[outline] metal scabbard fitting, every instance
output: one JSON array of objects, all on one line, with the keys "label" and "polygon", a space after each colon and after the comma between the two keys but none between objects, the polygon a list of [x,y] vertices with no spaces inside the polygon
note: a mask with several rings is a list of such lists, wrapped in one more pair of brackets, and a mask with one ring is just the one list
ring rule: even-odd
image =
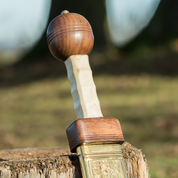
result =
[{"label": "metal scabbard fitting", "polygon": [[81,166],[82,172],[83,177],[90,178],[126,178],[126,174],[124,162],[122,157],[122,153],[121,146],[118,144],[101,144],[99,145],[83,145],[78,147],[77,150],[77,154],[79,158]]}]

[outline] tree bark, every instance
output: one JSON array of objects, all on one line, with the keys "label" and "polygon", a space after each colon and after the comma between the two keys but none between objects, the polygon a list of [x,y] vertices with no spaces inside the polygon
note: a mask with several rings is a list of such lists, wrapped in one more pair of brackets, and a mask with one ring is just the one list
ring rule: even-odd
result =
[{"label": "tree bark", "polygon": [[[80,167],[77,155],[75,154],[71,154],[68,148],[55,147],[57,148],[46,148],[24,149],[20,149],[8,150],[0,151],[0,177],[3,178],[83,178],[80,171]],[[122,146],[123,156],[126,168],[128,178],[149,178],[148,168],[146,159],[142,152],[136,148],[130,145],[129,143],[125,142]]]}]

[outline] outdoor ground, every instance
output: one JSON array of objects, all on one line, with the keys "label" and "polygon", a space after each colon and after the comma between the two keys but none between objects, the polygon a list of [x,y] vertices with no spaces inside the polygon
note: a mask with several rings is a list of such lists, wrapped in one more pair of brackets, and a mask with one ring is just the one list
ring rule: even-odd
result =
[{"label": "outdoor ground", "polygon": [[[114,117],[120,120],[125,140],[143,151],[147,158],[151,176],[151,178],[178,178],[178,85],[178,77],[174,76],[144,73],[134,74],[114,74],[115,72],[109,69],[109,65],[105,68],[113,72],[96,72],[102,68],[103,63],[94,61],[95,57],[99,59],[102,56],[93,56],[94,78],[97,89],[98,96],[101,104],[103,115],[107,117]],[[52,67],[50,62],[42,63],[19,65],[15,69],[10,67],[5,69],[1,69],[0,100],[0,149],[7,149],[33,147],[45,147],[68,146],[65,130],[68,125],[76,119],[76,115],[73,107],[73,103],[70,91],[70,86],[66,76],[65,67],[60,67],[65,64],[55,61]],[[47,69],[53,67],[53,71]]]}]

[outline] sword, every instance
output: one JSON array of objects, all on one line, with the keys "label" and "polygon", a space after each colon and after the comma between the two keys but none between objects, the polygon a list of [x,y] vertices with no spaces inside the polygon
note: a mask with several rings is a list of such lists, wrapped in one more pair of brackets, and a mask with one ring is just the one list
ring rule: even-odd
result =
[{"label": "sword", "polygon": [[94,43],[94,38],[91,26],[84,16],[74,13],[70,13],[65,10],[58,16],[51,21],[47,30],[47,38],[49,50],[55,58],[65,63],[67,71],[67,73],[71,88],[71,92],[74,103],[74,108],[76,112],[77,118],[74,122],[67,127],[66,131],[71,152],[73,153],[77,153],[79,159],[83,178],[103,178],[108,177],[123,178],[127,178],[122,154],[121,145],[124,141],[123,135],[119,121],[115,118],[109,117],[103,117],[96,91],[96,87],[93,80],[92,73],[89,63],[89,59],[88,55],[92,50]]}]

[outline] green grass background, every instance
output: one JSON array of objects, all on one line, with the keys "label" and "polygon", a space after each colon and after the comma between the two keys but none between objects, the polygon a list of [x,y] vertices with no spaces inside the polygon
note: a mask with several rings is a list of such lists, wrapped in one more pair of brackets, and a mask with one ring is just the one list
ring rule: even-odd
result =
[{"label": "green grass background", "polygon": [[[125,140],[143,151],[148,161],[150,172],[152,178],[178,178],[178,124],[178,77],[169,77],[144,74],[131,76],[125,75],[114,76],[107,74],[98,74],[94,78],[103,113],[107,117],[114,117],[120,120],[124,135]],[[29,147],[43,147],[64,146],[68,145],[65,130],[68,125],[76,119],[75,112],[73,108],[73,101],[70,92],[70,86],[66,76],[62,76],[55,78],[45,78],[40,80],[9,87],[0,87],[0,94],[0,149],[20,148]]]}]

